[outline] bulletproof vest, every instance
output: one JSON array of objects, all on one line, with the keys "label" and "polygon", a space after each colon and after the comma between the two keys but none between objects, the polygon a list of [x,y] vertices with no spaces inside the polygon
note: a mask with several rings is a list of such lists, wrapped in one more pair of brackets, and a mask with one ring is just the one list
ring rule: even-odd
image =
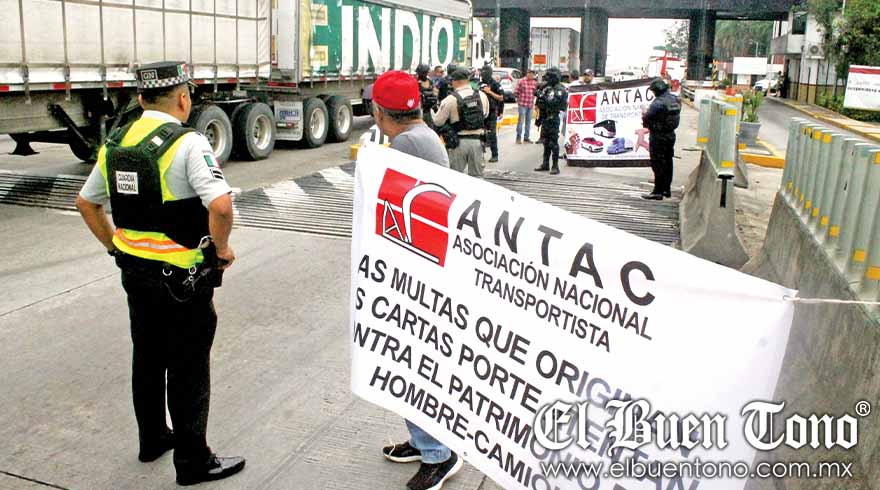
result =
[{"label": "bulletproof vest", "polygon": [[539,108],[547,112],[547,116],[552,117],[553,114],[557,114],[566,108],[567,104],[567,94],[565,88],[558,84],[557,85],[547,86],[539,92],[538,99]]},{"label": "bulletproof vest", "polygon": [[208,214],[199,197],[177,200],[163,201],[159,160],[180,137],[195,130],[173,123],[165,123],[154,130],[136,145],[123,147],[120,143],[132,124],[119,129],[111,134],[106,143],[106,172],[114,224],[118,227],[136,231],[163,233],[178,244],[191,249],[197,248],[202,237],[209,235]]},{"label": "bulletproof vest", "polygon": [[680,122],[681,104],[677,97],[667,91],[656,99],[655,103],[662,104],[663,109],[658,116],[648,123],[648,127],[652,132],[665,133],[674,132],[678,127]]},{"label": "bulletproof vest", "polygon": [[478,92],[474,91],[470,96],[463,97],[456,91],[451,94],[457,99],[458,113],[458,121],[454,125],[455,130],[459,132],[467,130],[479,130],[483,129],[485,120],[482,103]]},{"label": "bulletproof vest", "polygon": [[423,110],[428,111],[435,107],[438,101],[438,97],[434,93],[432,85],[428,82],[427,87],[423,80],[419,80],[419,87],[420,91],[421,103]]}]

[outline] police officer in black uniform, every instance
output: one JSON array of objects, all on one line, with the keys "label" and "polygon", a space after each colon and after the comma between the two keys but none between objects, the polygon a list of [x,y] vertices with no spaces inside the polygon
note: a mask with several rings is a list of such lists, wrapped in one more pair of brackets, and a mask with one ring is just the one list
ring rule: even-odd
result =
[{"label": "police officer in black uniform", "polygon": [[458,65],[454,63],[449,63],[447,69],[446,76],[437,81],[438,96],[438,100],[441,101],[445,100],[448,95],[452,92],[452,88],[451,79],[452,74],[458,70]]},{"label": "police officer in black uniform", "polygon": [[432,82],[429,78],[430,67],[424,63],[418,65],[416,69],[416,76],[419,88],[423,118],[424,122],[431,128],[434,128],[431,112],[437,109],[439,104],[438,93]]},{"label": "police officer in black uniform", "polygon": [[561,72],[553,66],[545,74],[545,86],[538,92],[536,101],[539,111],[539,118],[536,123],[541,127],[541,136],[544,149],[542,166],[536,167],[534,171],[550,171],[549,173],[554,175],[559,174],[558,162],[559,156],[559,133],[561,121],[559,114],[567,109],[567,91],[561,83]]},{"label": "police officer in black uniform", "polygon": [[650,200],[661,200],[665,197],[671,197],[671,185],[673,174],[673,165],[674,147],[676,139],[675,131],[679,125],[680,120],[681,106],[680,99],[670,92],[668,84],[661,79],[656,79],[649,85],[656,98],[643,115],[643,126],[650,131],[649,147],[651,166],[654,173],[654,187],[651,193],[642,195],[642,198]]},{"label": "police officer in black uniform", "polygon": [[[96,165],[77,198],[77,206],[90,230],[116,260],[127,297],[133,346],[132,389],[140,442],[139,461],[152,463],[173,448],[178,485],[189,485],[224,478],[239,472],[246,464],[242,457],[218,457],[207,444],[206,437],[210,392],[210,352],[218,320],[212,300],[214,289],[220,282],[220,272],[236,259],[228,241],[233,219],[230,191],[206,137],[184,126],[192,106],[188,66],[181,62],[160,62],[137,68],[138,99],[145,112],[139,119],[112,132],[98,154]],[[113,225],[108,221],[103,205],[111,202]],[[166,396],[174,432],[166,426]]]},{"label": "police officer in black uniform", "polygon": [[489,147],[491,154],[489,161],[491,163],[497,162],[499,154],[497,135],[497,121],[499,116],[503,115],[504,107],[503,89],[498,81],[494,79],[491,65],[485,65],[480,72],[480,80],[479,87],[482,92],[486,94],[490,105],[489,115],[486,119],[485,133],[486,139],[486,145]]}]

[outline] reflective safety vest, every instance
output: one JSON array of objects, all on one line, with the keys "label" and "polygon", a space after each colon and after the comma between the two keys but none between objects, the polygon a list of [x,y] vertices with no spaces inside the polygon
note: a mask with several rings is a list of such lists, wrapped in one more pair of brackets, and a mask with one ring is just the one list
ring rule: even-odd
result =
[{"label": "reflective safety vest", "polygon": [[98,153],[97,164],[104,177],[110,199],[114,223],[117,227],[112,243],[121,251],[140,258],[168,263],[181,268],[188,268],[203,262],[203,253],[197,246],[202,237],[209,235],[208,214],[199,197],[179,199],[171,193],[166,181],[166,175],[183,140],[182,136],[194,130],[157,119],[143,118],[113,132]]}]

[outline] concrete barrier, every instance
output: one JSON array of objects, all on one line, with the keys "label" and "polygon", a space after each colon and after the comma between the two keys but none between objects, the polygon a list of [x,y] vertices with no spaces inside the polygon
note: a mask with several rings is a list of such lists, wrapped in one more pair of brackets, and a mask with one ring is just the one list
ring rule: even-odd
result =
[{"label": "concrete barrier", "polygon": [[735,210],[735,193],[731,174],[719,174],[704,151],[699,165],[691,174],[680,205],[681,233],[681,242],[682,250],[707,260],[738,269],[750,259],[741,241],[736,233]]},{"label": "concrete barrier", "polygon": [[[783,445],[780,449],[758,455],[758,461],[789,462],[806,462],[815,465],[821,462],[851,463],[854,478],[850,480],[828,479],[788,479],[752,480],[746,485],[746,490],[842,490],[847,489],[880,490],[880,424],[876,423],[877,414],[862,418],[855,414],[855,405],[865,399],[879,411],[880,375],[880,327],[876,310],[862,305],[844,304],[798,304],[774,400],[786,403],[782,418],[798,413],[806,418],[813,414],[839,416],[849,414],[859,419],[859,444],[851,450],[802,449],[793,450]],[[815,238],[797,210],[779,192],[775,201],[764,245],[758,255],[742,268],[744,272],[799,290],[799,297],[850,300],[860,299],[825,249]]]}]

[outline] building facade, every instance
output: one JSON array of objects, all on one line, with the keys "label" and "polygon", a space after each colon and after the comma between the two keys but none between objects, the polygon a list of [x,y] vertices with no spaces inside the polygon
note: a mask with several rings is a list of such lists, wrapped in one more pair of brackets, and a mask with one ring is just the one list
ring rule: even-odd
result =
[{"label": "building facade", "polygon": [[824,92],[842,94],[844,87],[836,72],[833,61],[826,53],[826,47],[823,43],[823,32],[821,27],[808,12],[791,11],[787,20],[774,22],[773,38],[771,42],[771,52],[775,62],[781,62],[790,82],[786,97],[803,102],[815,103],[818,95]]}]

